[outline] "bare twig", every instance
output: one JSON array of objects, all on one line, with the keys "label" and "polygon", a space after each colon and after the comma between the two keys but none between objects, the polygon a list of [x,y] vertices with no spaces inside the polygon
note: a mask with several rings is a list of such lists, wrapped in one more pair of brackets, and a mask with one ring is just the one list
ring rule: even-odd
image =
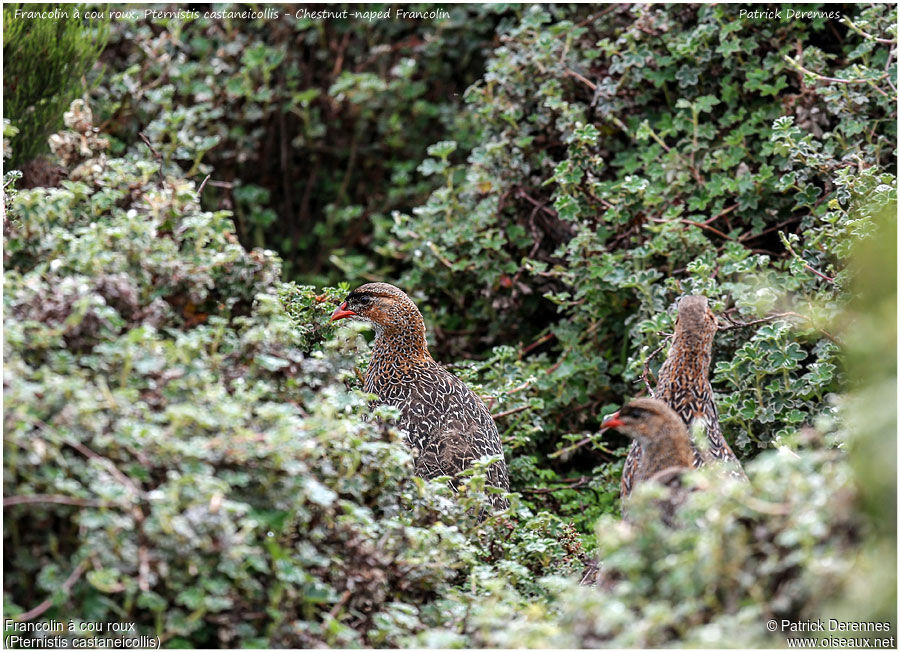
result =
[{"label": "bare twig", "polygon": [[730,213],[738,208],[738,204],[734,204],[729,207],[724,209],[714,216],[705,221],[704,224],[708,225],[720,218]]},{"label": "bare twig", "polygon": [[754,325],[788,317],[795,317],[803,320],[811,324],[828,339],[836,344],[840,345],[841,343],[835,336],[816,325],[812,318],[796,312],[789,311],[787,312],[777,313],[758,319],[747,322],[739,322],[730,317],[727,313],[723,314],[724,318],[729,322],[727,325],[719,325],[718,331],[723,331],[752,326]]},{"label": "bare twig", "polygon": [[440,262],[453,271],[453,264],[445,257],[441,254],[436,246],[431,242],[427,242],[428,246]]},{"label": "bare twig", "polygon": [[526,355],[534,349],[552,339],[555,337],[555,333],[551,332],[542,336],[519,352],[518,359],[520,360]]},{"label": "bare twig", "polygon": [[154,148],[149,139],[143,132],[138,132],[138,135],[149,149],[154,156],[159,162],[159,169],[160,183],[164,183],[163,162],[163,158],[161,154]]},{"label": "bare twig", "polygon": [[145,592],[150,590],[149,577],[150,572],[148,551],[146,546],[141,545],[138,550],[139,566],[139,579],[138,583],[140,590]]},{"label": "bare twig", "polygon": [[143,491],[127,476],[119,470],[111,460],[93,451],[80,442],[68,438],[63,440],[63,442],[76,450],[89,459],[95,459],[115,478],[135,496],[138,497],[143,496]]},{"label": "bare twig", "polygon": [[580,488],[587,484],[591,480],[591,476],[581,476],[581,477],[560,481],[567,484],[556,487],[549,487],[533,489],[525,489],[519,490],[520,493],[539,494],[544,494],[564,490],[572,490]]},{"label": "bare twig", "polygon": [[[29,621],[39,616],[49,609],[53,604],[53,598],[48,598],[32,609],[24,613],[14,616],[14,620],[19,621]],[[68,594],[72,587],[82,574],[85,566],[85,562],[80,562],[66,580],[62,584],[62,590]]]},{"label": "bare twig", "polygon": [[103,507],[112,506],[111,504],[100,501],[55,494],[34,494],[32,495],[22,495],[8,496],[3,498],[3,506],[5,507],[22,504],[34,504],[49,503],[82,507]]},{"label": "bare twig", "polygon": [[597,89],[597,85],[590,81],[580,74],[572,70],[567,68],[566,70],[566,74],[580,81],[589,87],[592,91]]},{"label": "bare twig", "polygon": [[825,76],[809,70],[788,55],[784,55],[783,59],[796,69],[821,81],[830,83],[853,84],[862,84],[860,83],[870,84],[872,88],[884,96],[889,98],[889,95],[876,86],[875,83],[888,77],[888,74],[886,73],[877,78],[873,79],[866,78],[862,79],[843,79]]},{"label": "bare twig", "polygon": [[205,186],[210,179],[211,175],[207,175],[203,181],[201,183],[197,191],[198,198],[201,195]]},{"label": "bare twig", "polygon": [[533,198],[526,192],[520,188],[517,193],[519,197],[525,199],[534,206],[539,209],[546,213],[550,216],[556,218],[558,214],[553,210],[548,208]]},{"label": "bare twig", "polygon": [[734,238],[727,235],[721,231],[711,226],[706,223],[701,223],[686,219],[682,218],[680,220],[682,223],[695,226],[699,228],[707,230],[719,236],[728,240],[734,241]]},{"label": "bare twig", "polygon": [[348,589],[342,593],[340,598],[336,604],[332,608],[329,612],[329,617],[334,618],[342,607],[345,605],[352,595],[352,590]]},{"label": "bare twig", "polygon": [[[526,382],[504,393],[507,395],[517,393],[524,390],[529,388],[531,384],[531,381],[526,381]],[[489,395],[479,395],[484,400],[496,400],[497,396]]]},{"label": "bare twig", "polygon": [[739,501],[752,510],[769,515],[778,516],[783,516],[791,513],[791,505],[782,503],[774,503],[756,498],[755,496],[747,495],[739,498]]},{"label": "bare twig", "polygon": [[[609,428],[602,428],[596,433],[594,433],[574,444],[548,455],[548,459],[554,459],[573,451],[597,439],[601,435],[606,432]],[[604,447],[599,448],[605,452],[610,453],[612,452]]]},{"label": "bare twig", "polygon": [[674,334],[667,334],[664,338],[659,347],[652,352],[644,362],[641,378],[647,388],[650,396],[653,398],[654,394],[649,381],[649,376],[650,374],[649,365],[652,359],[662,351],[665,347],[667,342],[674,337]]},{"label": "bare twig", "polygon": [[717,330],[723,331],[747,327],[776,320],[785,318],[789,316],[801,317],[807,319],[802,315],[792,312],[785,312],[783,313],[777,313],[747,322],[740,322],[733,319],[727,313],[723,314],[724,318],[728,321],[727,325],[719,325]]},{"label": "bare twig", "polygon": [[[136,497],[144,497],[144,492],[131,479],[120,471],[111,460],[93,451],[79,441],[68,438],[61,438],[62,442],[76,450],[89,459],[94,459],[101,463],[113,477],[114,477]],[[40,419],[35,419],[33,423],[41,430],[53,438],[53,434],[48,425]]]},{"label": "bare twig", "polygon": [[612,4],[607,7],[601,11],[588,17],[580,22],[576,27],[582,27],[587,24],[598,19],[603,16],[620,7],[620,5],[616,4]]},{"label": "bare twig", "polygon": [[525,405],[492,415],[492,418],[495,420],[529,409],[533,406],[530,405]]},{"label": "bare twig", "polygon": [[804,264],[804,268],[825,280],[834,283],[834,278],[828,276],[820,272],[812,267],[808,264]]},{"label": "bare twig", "polygon": [[877,37],[864,31],[857,26],[848,18],[844,17],[842,22],[848,25],[851,29],[864,37],[875,41],[882,44],[892,45],[896,45],[898,41],[887,39]]}]

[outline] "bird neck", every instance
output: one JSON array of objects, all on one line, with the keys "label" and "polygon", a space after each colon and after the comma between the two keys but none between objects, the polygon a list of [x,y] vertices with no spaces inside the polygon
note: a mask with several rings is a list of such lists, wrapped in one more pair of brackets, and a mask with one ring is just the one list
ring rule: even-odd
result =
[{"label": "bird neck", "polygon": [[682,467],[691,468],[693,464],[693,454],[686,431],[680,422],[676,426],[672,424],[667,424],[652,437],[641,438],[640,442],[642,450],[641,463],[641,477],[645,479],[650,477],[663,470],[674,467]]},{"label": "bird neck", "polygon": [[384,364],[403,367],[432,360],[428,348],[425,332],[424,321],[420,314],[410,315],[409,320],[400,326],[375,324],[376,337],[374,342],[373,361],[378,361]]},{"label": "bird neck", "polygon": [[673,343],[666,360],[666,363],[677,364],[680,374],[690,374],[690,378],[708,378],[712,357],[712,348],[713,338],[700,333],[681,332],[676,334]]}]

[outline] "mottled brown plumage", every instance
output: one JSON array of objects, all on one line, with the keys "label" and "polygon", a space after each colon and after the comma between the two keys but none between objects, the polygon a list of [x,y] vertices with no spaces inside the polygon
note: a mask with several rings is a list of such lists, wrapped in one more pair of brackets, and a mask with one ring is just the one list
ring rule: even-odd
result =
[{"label": "mottled brown plumage", "polygon": [[[680,416],[684,424],[690,429],[698,419],[705,425],[709,458],[726,462],[732,466],[736,475],[744,477],[739,462],[722,434],[709,376],[714,339],[718,327],[715,316],[709,308],[707,298],[699,295],[684,296],[679,303],[674,338],[668,355],[660,370],[658,383],[654,396],[668,405]],[[636,439],[628,453],[622,473],[621,494],[624,499],[633,489],[635,474],[641,463],[642,449],[640,442]],[[700,467],[704,462],[699,450],[691,443],[693,454],[693,467]]]},{"label": "mottled brown plumage", "polygon": [[[472,462],[486,455],[500,455],[501,459],[488,468],[487,483],[508,491],[509,483],[499,434],[487,407],[464,383],[433,360],[428,351],[424,321],[417,307],[402,290],[385,283],[370,283],[353,290],[332,316],[332,320],[352,317],[372,323],[376,332],[371,360],[364,381],[364,391],[378,395],[380,402],[399,408],[401,415],[397,425],[407,433],[407,442],[416,454],[415,473],[428,480],[442,475],[453,476],[467,468]],[[492,495],[492,506],[502,509],[508,506],[508,501]]]},{"label": "mottled brown plumage", "polygon": [[660,400],[648,398],[640,398],[632,401],[604,421],[604,427],[614,428],[632,438],[641,446],[642,452],[633,477],[633,487],[639,484],[663,477],[668,470],[687,469],[694,467],[694,455],[689,434],[681,418],[667,405]]},{"label": "mottled brown plumage", "polygon": [[[605,420],[604,426],[616,429],[634,439],[641,447],[641,454],[633,476],[633,488],[643,483],[656,483],[668,487],[670,491],[667,498],[659,502],[664,522],[672,526],[675,512],[684,499],[685,493],[681,488],[681,475],[695,466],[695,457],[690,436],[680,416],[661,400],[641,397],[632,401]],[[623,515],[627,515],[626,506],[623,502]]]}]

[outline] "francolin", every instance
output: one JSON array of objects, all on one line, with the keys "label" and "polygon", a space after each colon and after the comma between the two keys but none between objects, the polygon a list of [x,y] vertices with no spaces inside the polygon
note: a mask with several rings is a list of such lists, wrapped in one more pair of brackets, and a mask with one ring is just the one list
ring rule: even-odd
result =
[{"label": "francolin", "polygon": [[[740,463],[723,436],[709,378],[713,344],[718,327],[716,318],[710,309],[706,296],[690,295],[682,298],[679,302],[674,337],[668,356],[660,369],[655,398],[664,402],[677,413],[687,428],[692,428],[695,421],[703,421],[708,442],[707,454],[710,459],[729,463],[736,477],[744,477]],[[640,440],[636,439],[630,449],[623,468],[621,484],[621,494],[624,499],[631,493],[635,482],[635,475],[640,465],[643,452]],[[689,437],[693,458],[692,466],[699,467],[705,462]]]},{"label": "francolin", "polygon": [[[498,430],[488,409],[479,397],[460,380],[434,360],[428,352],[423,317],[414,303],[401,289],[386,283],[370,283],[353,290],[331,316],[331,321],[347,318],[360,319],[373,325],[376,333],[371,360],[364,379],[364,391],[377,395],[380,402],[398,408],[401,414],[397,426],[407,432],[407,443],[416,453],[415,474],[425,479],[456,475],[482,456],[499,454],[500,460],[488,467],[487,484],[505,490],[510,487]],[[491,504],[496,509],[505,509],[509,502],[501,496],[491,495]]]},{"label": "francolin", "polygon": [[[668,487],[670,491],[668,498],[660,502],[663,520],[669,525],[673,524],[675,511],[684,500],[685,492],[681,490],[681,474],[695,466],[695,451],[690,437],[681,417],[661,400],[648,398],[640,398],[632,401],[610,416],[603,423],[604,427],[614,428],[632,438],[641,448],[641,453],[632,476],[632,488],[644,483],[654,482]],[[623,501],[623,515],[627,515],[626,504]]]}]

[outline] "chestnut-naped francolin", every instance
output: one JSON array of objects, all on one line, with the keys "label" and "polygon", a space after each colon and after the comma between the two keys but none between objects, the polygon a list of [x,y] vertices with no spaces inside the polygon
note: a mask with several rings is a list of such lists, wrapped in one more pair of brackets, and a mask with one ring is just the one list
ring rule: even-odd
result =
[{"label": "chestnut-naped francolin", "polygon": [[[668,487],[669,495],[657,502],[664,523],[671,526],[675,521],[675,513],[686,497],[687,491],[682,488],[681,475],[695,466],[695,455],[690,436],[680,416],[661,400],[647,398],[640,398],[632,401],[608,417],[603,423],[604,427],[614,428],[634,439],[641,447],[641,455],[632,478],[632,489],[643,483],[653,482]],[[622,514],[628,518],[627,502],[623,497]]]},{"label": "chestnut-naped francolin", "polygon": [[[734,475],[745,478],[740,463],[723,436],[709,378],[713,344],[718,327],[716,317],[709,308],[707,297],[698,295],[688,295],[679,301],[674,337],[668,356],[660,369],[655,398],[664,402],[678,414],[687,428],[692,428],[694,423],[699,420],[704,424],[708,443],[707,453],[709,458],[728,463]],[[635,474],[641,462],[642,448],[640,441],[636,439],[630,449],[623,468],[621,483],[621,494],[623,498],[629,495],[634,485]],[[700,467],[704,461],[699,451],[690,440],[693,456],[693,467]]]},{"label": "chestnut-naped francolin", "polygon": [[639,398],[632,401],[605,419],[603,423],[604,427],[613,428],[629,436],[641,446],[641,455],[632,477],[632,488],[641,483],[653,480],[668,471],[689,469],[694,467],[694,452],[689,434],[680,416],[662,401],[650,398]]},{"label": "chestnut-naped francolin", "polygon": [[[508,491],[509,482],[498,430],[490,413],[480,398],[460,380],[433,359],[428,350],[423,317],[414,303],[401,289],[386,283],[370,283],[353,290],[331,316],[331,321],[347,318],[355,318],[371,323],[376,332],[371,359],[364,380],[364,391],[377,395],[381,403],[397,407],[401,413],[397,426],[407,432],[407,444],[416,452],[415,474],[426,479],[456,475],[482,456],[498,454],[501,458],[487,469],[487,484]],[[505,509],[509,502],[501,496],[491,495],[491,505],[497,509]]]}]

